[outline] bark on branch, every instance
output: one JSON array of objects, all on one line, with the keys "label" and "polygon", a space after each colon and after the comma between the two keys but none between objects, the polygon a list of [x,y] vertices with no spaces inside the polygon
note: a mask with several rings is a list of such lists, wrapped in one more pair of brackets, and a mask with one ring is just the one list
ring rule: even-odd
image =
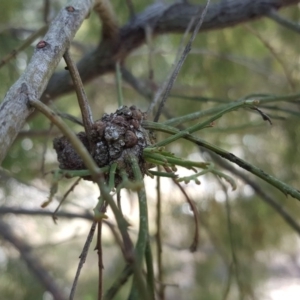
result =
[{"label": "bark on branch", "polygon": [[69,5],[61,10],[50,26],[48,31],[43,40],[39,42],[36,48],[31,60],[22,76],[19,79],[10,89],[7,93],[5,98],[0,107],[0,163],[1,163],[15,138],[24,125],[27,118],[32,112],[32,108],[28,108],[28,99],[39,99],[44,91],[51,76],[65,51],[69,47],[70,43],[92,6],[93,0],[72,0]]}]

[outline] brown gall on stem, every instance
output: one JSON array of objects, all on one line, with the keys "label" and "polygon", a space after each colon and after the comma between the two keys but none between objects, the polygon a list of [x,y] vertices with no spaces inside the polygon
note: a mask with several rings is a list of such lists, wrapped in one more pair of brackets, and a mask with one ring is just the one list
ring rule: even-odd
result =
[{"label": "brown gall on stem", "polygon": [[138,139],[134,132],[133,132],[129,130],[125,133],[125,146],[128,148],[130,148],[134,146],[138,143]]},{"label": "brown gall on stem", "polygon": [[[99,168],[110,165],[115,162],[117,163],[119,168],[125,170],[130,179],[134,179],[129,156],[132,155],[136,157],[143,175],[150,168],[149,164],[145,162],[142,156],[144,148],[153,145],[153,140],[151,134],[146,129],[141,126],[142,122],[147,116],[134,106],[129,107],[121,106],[115,113],[109,114],[104,114],[100,120],[95,121],[92,127],[90,139],[92,144],[87,143],[89,139],[85,132],[81,132],[76,135],[82,142],[95,161]],[[53,145],[57,153],[58,162],[61,169],[76,170],[86,169],[82,160],[70,143],[65,137],[54,138]],[[121,181],[121,176],[117,171],[115,181],[116,187]],[[91,181],[90,176],[83,178]]]}]

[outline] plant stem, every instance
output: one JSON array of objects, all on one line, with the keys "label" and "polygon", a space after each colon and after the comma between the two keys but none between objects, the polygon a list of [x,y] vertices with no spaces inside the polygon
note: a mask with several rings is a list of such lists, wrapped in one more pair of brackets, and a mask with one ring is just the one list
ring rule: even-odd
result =
[{"label": "plant stem", "polygon": [[296,93],[296,94],[277,96],[271,95],[265,94],[267,95],[259,94],[251,94],[244,97],[236,101],[221,105],[216,106],[208,109],[207,110],[203,110],[183,116],[175,118],[169,119],[162,124],[176,126],[183,123],[190,121],[195,120],[202,117],[216,113],[217,113],[225,109],[230,105],[249,99],[253,99],[257,100],[260,104],[283,101],[289,102],[293,101],[298,100],[300,99],[300,93]]},{"label": "plant stem", "polygon": [[116,78],[117,92],[118,106],[120,107],[122,106],[124,101],[123,102],[122,85],[122,74],[120,68],[120,61],[116,62]]},{"label": "plant stem", "polygon": [[149,170],[148,172],[153,175],[159,177],[175,178],[179,177],[176,174],[172,173],[170,173],[158,171]]},{"label": "plant stem", "polygon": [[114,283],[107,291],[104,296],[104,300],[109,300],[113,299],[121,287],[121,286],[125,284],[129,278],[133,273],[133,269],[132,265],[126,265],[124,269],[119,277]]},{"label": "plant stem", "polygon": [[[158,294],[159,300],[164,300],[164,291],[163,276],[162,255],[161,226],[161,179],[158,175],[157,178],[157,195],[156,214],[157,212],[156,219],[156,236],[157,260],[158,280],[159,287],[158,290]],[[157,167],[158,171],[159,173],[160,171],[160,167]]]},{"label": "plant stem", "polygon": [[40,28],[40,29],[33,33],[19,46],[15,49],[14,49],[8,54],[3,58],[1,59],[0,64],[0,68],[4,66],[6,64],[12,59],[16,57],[20,52],[30,46],[37,38],[45,33],[48,29],[48,25],[44,25],[44,26]]},{"label": "plant stem", "polygon": [[[87,169],[88,170],[59,170],[58,173],[63,175],[63,177],[70,178],[76,177],[80,177],[91,176],[91,171]],[[99,170],[96,170],[100,173],[104,174],[108,172],[110,168],[110,166],[106,166],[101,168],[96,168]]]},{"label": "plant stem", "polygon": [[[149,238],[148,227],[148,212],[146,194],[145,189],[143,184],[143,188],[138,191],[139,207],[139,231],[135,249],[134,275],[134,279],[132,285],[131,291],[128,299],[132,300],[137,299],[150,299],[149,294],[144,282],[142,272],[143,260]],[[136,181],[143,181],[143,177],[140,168],[136,159],[134,156],[130,155],[129,158]]]},{"label": "plant stem", "polygon": [[[229,105],[225,105],[224,109],[220,109],[220,107],[219,108],[220,111],[213,116],[211,117],[207,120],[203,122],[189,127],[184,130],[179,132],[168,138],[162,141],[155,144],[154,146],[158,147],[166,145],[180,138],[184,137],[185,134],[191,134],[208,126],[213,122],[218,119],[222,117],[224,114],[235,110],[242,107],[250,107],[259,103],[255,100],[243,100],[245,101],[241,101],[233,103]],[[221,108],[223,108],[223,106],[221,106]]]},{"label": "plant stem", "polygon": [[147,111],[150,112],[154,109],[153,108],[163,91],[163,95],[161,100],[156,114],[154,118],[154,122],[158,122],[160,116],[162,112],[162,110],[169,95],[173,85],[178,75],[180,70],[192,47],[192,45],[204,20],[204,18],[207,12],[209,4],[210,4],[210,0],[207,0],[204,8],[199,8],[194,18],[189,22],[195,25],[194,30],[179,59],[174,65],[174,68],[171,75],[168,79],[166,87],[164,83],[163,89],[158,92]]},{"label": "plant stem", "polygon": [[88,252],[88,250],[92,241],[95,231],[97,223],[95,220],[92,225],[89,233],[84,246],[81,255],[78,257],[80,258],[76,273],[72,286],[69,298],[69,300],[73,300],[75,295],[75,292],[80,274],[84,263],[85,263]]},{"label": "plant stem", "polygon": [[115,177],[117,166],[118,166],[116,162],[115,162],[110,166],[109,175],[109,183],[108,185],[110,190],[112,190],[114,188],[115,184]]},{"label": "plant stem", "polygon": [[154,300],[155,298],[155,282],[153,264],[153,259],[150,241],[149,242],[149,238],[148,238],[145,251],[145,258],[147,270],[147,276],[146,280],[147,280],[148,289],[150,296],[151,299]]},{"label": "plant stem", "polygon": [[[202,139],[196,137],[190,134],[186,134],[182,137],[204,148],[208,149],[226,159],[238,165],[242,168],[257,176],[284,193],[285,195],[289,195],[298,200],[300,200],[300,191],[281,181],[273,176],[268,174],[259,168],[245,161],[231,153],[226,151],[221,148],[211,144]],[[142,126],[146,129],[155,130],[171,134],[177,134],[181,131],[173,127],[148,121],[144,121]],[[145,147],[144,151],[147,149]]]},{"label": "plant stem", "polygon": [[82,116],[82,119],[86,134],[88,138],[88,139],[90,143],[91,132],[93,123],[93,119],[91,111],[86,94],[85,93],[82,81],[79,73],[77,68],[70,55],[68,49],[63,56],[67,65],[69,71],[73,81],[75,90],[77,95],[78,103],[79,104]]}]

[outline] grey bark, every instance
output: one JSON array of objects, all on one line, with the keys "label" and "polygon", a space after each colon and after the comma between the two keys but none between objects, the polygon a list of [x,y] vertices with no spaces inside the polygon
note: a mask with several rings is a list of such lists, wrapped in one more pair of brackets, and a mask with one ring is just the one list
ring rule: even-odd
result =
[{"label": "grey bark", "polygon": [[47,33],[43,39],[43,42],[39,43],[35,50],[31,60],[22,76],[19,79],[8,91],[0,107],[0,163],[1,163],[12,143],[15,139],[18,133],[22,128],[27,118],[33,111],[28,105],[28,99],[39,99],[47,86],[49,80],[66,49],[69,47],[70,43],[81,24],[88,14],[93,4],[93,0],[73,0],[68,4],[76,9],[75,10],[63,8],[51,24]]},{"label": "grey bark", "polygon": [[[76,0],[69,3],[78,9],[76,13],[70,14],[64,8],[54,21],[44,39],[48,43],[45,48],[36,50],[29,65],[22,76],[10,89],[0,107],[0,163],[2,162],[9,148],[32,111],[26,104],[29,97],[39,98],[46,103],[48,99],[57,97],[72,90],[73,88],[68,72],[59,72],[50,77],[73,36],[86,15],[91,5],[91,0],[82,1]],[[145,27],[150,26],[155,35],[185,31],[192,17],[194,17],[200,7],[185,3],[166,4],[159,2],[150,6],[143,12],[137,15],[120,29],[118,43],[106,39],[101,41],[98,46],[79,61],[78,68],[84,83],[96,77],[115,70],[115,61],[123,62],[130,53],[145,42]],[[204,31],[232,26],[268,15],[270,11],[298,3],[300,0],[224,0],[210,6],[200,31]],[[44,93],[43,92],[49,79],[49,83]]]}]

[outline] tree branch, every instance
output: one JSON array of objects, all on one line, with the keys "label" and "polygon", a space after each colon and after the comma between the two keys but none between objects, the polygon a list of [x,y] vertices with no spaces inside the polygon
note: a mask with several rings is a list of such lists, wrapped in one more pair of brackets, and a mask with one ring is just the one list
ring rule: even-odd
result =
[{"label": "tree branch", "polygon": [[18,133],[22,128],[28,116],[32,113],[33,109],[28,106],[28,98],[39,99],[44,91],[51,76],[65,51],[69,46],[72,39],[91,8],[93,0],[73,0],[68,7],[63,8],[51,24],[48,31],[43,40],[38,43],[32,58],[25,71],[19,79],[10,89],[0,107],[0,142],[1,146],[0,157],[0,163],[2,162],[10,146],[15,139]]},{"label": "tree branch", "polygon": [[276,11],[272,10],[268,13],[268,17],[276,22],[281,25],[285,27],[298,33],[300,33],[300,24],[295,22],[293,22],[279,15]]},{"label": "tree branch", "polygon": [[[113,45],[105,40],[101,41],[99,45],[93,50],[85,55],[78,63],[78,69],[84,84],[98,76],[114,71],[116,61],[123,62],[131,52],[146,42],[146,26],[150,29],[154,35],[173,33],[184,33],[192,17],[195,17],[201,6],[204,10],[204,5],[197,6],[186,3],[167,4],[160,2],[156,2],[137,15],[126,24],[119,29],[119,41],[118,45]],[[225,28],[266,16],[272,11],[291,5],[294,5],[300,2],[299,0],[232,0],[228,1],[222,1],[210,5],[205,18],[199,32],[210,30]],[[46,101],[50,98],[55,98],[72,90],[68,72],[58,72],[53,75],[43,96],[41,101]],[[191,27],[192,32],[195,27]]]}]

